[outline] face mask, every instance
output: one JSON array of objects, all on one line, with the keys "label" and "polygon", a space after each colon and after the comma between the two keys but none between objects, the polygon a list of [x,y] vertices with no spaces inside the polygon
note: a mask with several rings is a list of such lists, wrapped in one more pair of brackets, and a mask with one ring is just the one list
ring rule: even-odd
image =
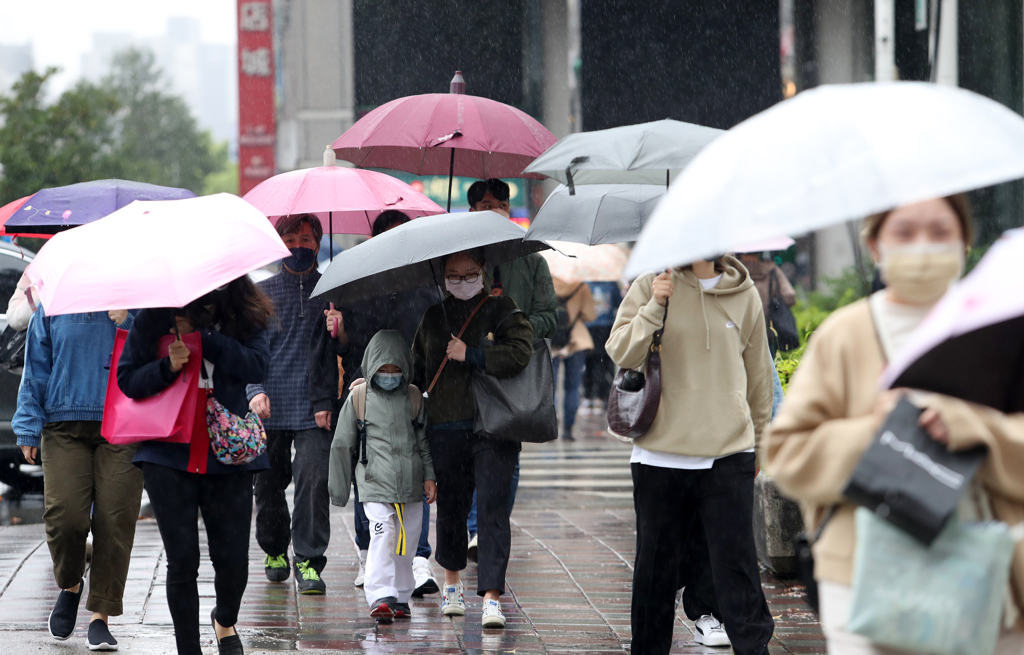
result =
[{"label": "face mask", "polygon": [[303,247],[289,248],[290,256],[282,260],[282,263],[290,270],[294,272],[304,272],[312,268],[316,261],[317,252],[312,249]]},{"label": "face mask", "polygon": [[479,294],[484,288],[483,276],[481,275],[476,282],[471,283],[464,281],[455,285],[446,279],[445,282],[446,289],[456,298],[464,301],[472,298]]},{"label": "face mask", "polygon": [[384,391],[391,391],[395,389],[401,384],[403,377],[402,373],[376,373],[373,378],[374,384]]},{"label": "face mask", "polygon": [[895,247],[886,247],[879,245],[880,262],[879,267],[881,278],[898,298],[912,304],[925,305],[936,303],[955,281],[962,275],[965,259],[965,247],[962,241],[937,244],[917,244]]}]

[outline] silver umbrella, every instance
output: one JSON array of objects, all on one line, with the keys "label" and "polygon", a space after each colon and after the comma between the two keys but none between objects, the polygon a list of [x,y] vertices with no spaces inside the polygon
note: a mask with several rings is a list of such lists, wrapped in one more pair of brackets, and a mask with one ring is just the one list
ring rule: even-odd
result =
[{"label": "silver umbrella", "polygon": [[541,241],[524,241],[526,230],[499,214],[487,211],[437,215],[419,218],[384,233],[339,254],[325,271],[311,295],[339,304],[344,304],[415,288],[427,288],[441,285],[443,276],[442,258],[447,255],[475,248],[483,248],[488,265],[496,265],[551,247]]},{"label": "silver umbrella", "polygon": [[549,196],[533,221],[526,237],[527,240],[545,240],[568,241],[592,245],[617,243],[636,240],[655,207],[666,191],[663,185],[617,184],[596,184],[577,187],[575,195],[570,195],[568,187],[561,185]]},{"label": "silver umbrella", "polygon": [[576,194],[575,185],[594,184],[659,184],[665,186],[709,143],[722,134],[723,130],[672,120],[664,120],[589,132],[574,133],[560,140],[535,160],[524,170],[524,174],[540,174],[557,180],[568,186],[570,195]]}]

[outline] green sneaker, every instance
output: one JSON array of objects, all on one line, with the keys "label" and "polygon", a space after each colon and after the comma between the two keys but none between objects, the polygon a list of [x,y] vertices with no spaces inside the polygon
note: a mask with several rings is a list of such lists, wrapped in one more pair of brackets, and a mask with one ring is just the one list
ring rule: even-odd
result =
[{"label": "green sneaker", "polygon": [[287,554],[283,554],[276,556],[266,555],[265,560],[265,574],[269,581],[276,582],[283,582],[287,580],[290,574],[290,566]]},{"label": "green sneaker", "polygon": [[310,564],[308,560],[295,563],[296,574],[296,578],[298,585],[299,593],[303,595],[318,595],[326,593],[326,586],[319,574]]}]

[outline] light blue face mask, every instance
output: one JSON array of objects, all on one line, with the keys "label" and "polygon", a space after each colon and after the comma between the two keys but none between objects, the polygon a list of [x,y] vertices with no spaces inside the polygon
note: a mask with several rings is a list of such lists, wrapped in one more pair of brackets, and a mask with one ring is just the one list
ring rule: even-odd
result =
[{"label": "light blue face mask", "polygon": [[400,373],[378,373],[374,375],[373,381],[376,386],[385,391],[391,391],[397,388],[401,383],[404,375]]}]

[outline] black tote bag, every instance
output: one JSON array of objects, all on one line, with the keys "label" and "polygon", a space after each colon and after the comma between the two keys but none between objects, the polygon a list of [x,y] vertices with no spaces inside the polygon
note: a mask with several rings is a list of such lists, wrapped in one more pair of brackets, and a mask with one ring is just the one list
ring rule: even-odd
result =
[{"label": "black tote bag", "polygon": [[472,380],[475,408],[474,432],[479,436],[496,440],[541,443],[557,439],[558,431],[555,404],[555,389],[550,350],[547,340],[539,338],[533,342],[533,351],[529,365],[516,376],[505,378],[494,377],[481,370],[474,370]]},{"label": "black tote bag", "polygon": [[857,465],[843,493],[848,500],[869,509],[927,545],[931,544],[953,514],[964,492],[987,454],[987,448],[980,447],[965,451],[951,452],[942,444],[932,439],[918,423],[922,410],[903,397],[886,420],[874,440]]},{"label": "black tote bag", "polygon": [[790,308],[781,297],[781,291],[777,276],[779,271],[773,269],[770,274],[769,281],[769,302],[766,311],[767,328],[769,333],[769,343],[775,345],[775,350],[780,350],[784,352],[798,348],[800,344],[799,334],[794,317]]}]

